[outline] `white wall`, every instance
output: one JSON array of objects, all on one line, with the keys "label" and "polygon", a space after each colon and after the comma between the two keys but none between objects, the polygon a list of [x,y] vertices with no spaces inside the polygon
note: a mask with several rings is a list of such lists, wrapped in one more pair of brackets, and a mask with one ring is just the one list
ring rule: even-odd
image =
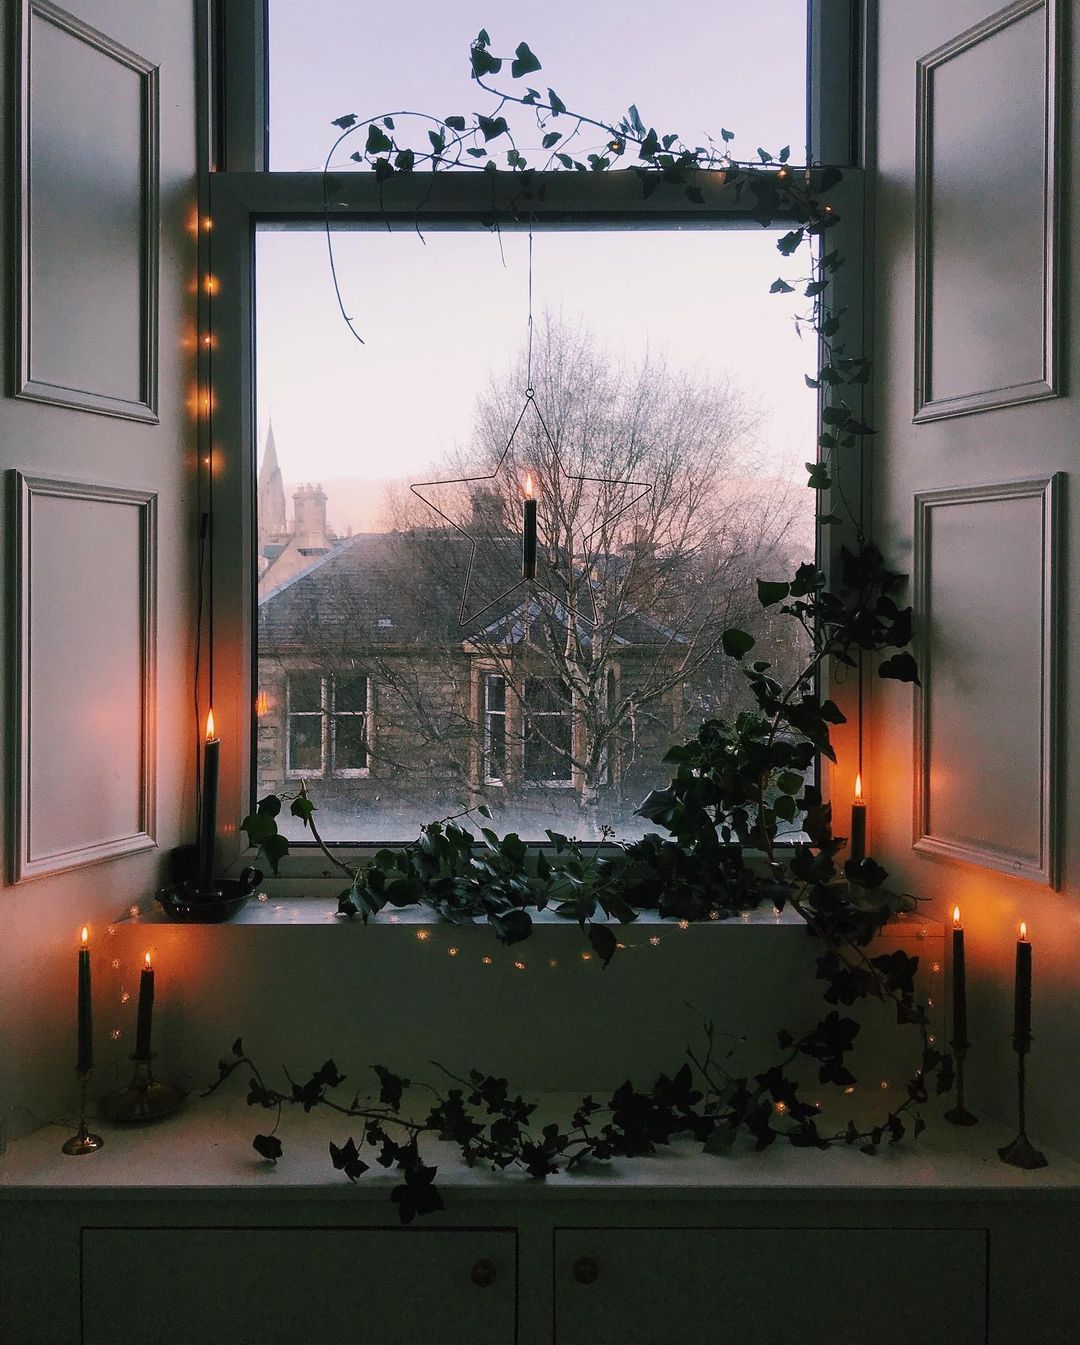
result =
[{"label": "white wall", "polygon": [[[929,738],[920,849],[913,849],[914,708],[910,688],[878,682],[874,698],[871,795],[873,852],[912,890],[932,899],[931,914],[943,919],[959,901],[967,928],[971,1050],[969,1066],[975,1111],[1013,1118],[1015,1057],[1010,1047],[1014,942],[1018,919],[1027,919],[1033,937],[1035,977],[1030,1131],[1037,1140],[1075,1152],[1080,1148],[1080,1068],[1075,1047],[1080,1000],[1080,815],[1075,807],[1080,770],[1076,741],[1077,667],[1067,656],[1080,636],[1080,590],[1073,579],[1080,540],[1077,530],[1057,529],[1066,581],[1060,618],[1054,627],[1045,599],[1047,544],[1042,507],[1032,491],[987,501],[983,487],[1059,473],[1068,511],[1080,458],[1080,414],[1074,394],[913,423],[916,351],[916,62],[997,11],[984,0],[881,0],[879,17],[878,180],[876,197],[877,429],[874,451],[875,529],[890,560],[920,581],[930,608],[923,668]],[[931,413],[1041,394],[1045,222],[1042,162],[1044,76],[1040,8],[935,68],[929,146],[931,302],[920,320],[929,339],[924,395]],[[1079,328],[1075,231],[1059,239],[1060,310],[1054,333],[1068,356],[1057,386],[1067,394],[1077,387],[1077,342],[1063,340]],[[956,501],[928,500],[929,546],[923,561],[916,560],[914,494],[963,487]],[[1053,654],[1059,655],[1061,717],[1051,733],[1047,676]],[[1075,183],[1066,161],[1059,176],[1063,220],[1076,217]],[[1055,751],[1059,770],[1057,818],[1047,812]],[[1080,5],[1063,0],[1064,17],[1075,31]],[[1075,118],[1059,128],[1065,144],[1076,141]],[[1055,865],[1063,878],[1058,892],[1047,881]]]},{"label": "white wall", "polygon": [[[7,722],[0,749],[0,803],[6,820],[0,901],[0,1113],[16,1132],[73,1104],[75,953],[80,924],[88,923],[104,967],[107,922],[156,886],[164,851],[187,837],[192,811],[190,706],[195,443],[191,407],[195,343],[195,4],[130,4],[122,0],[70,0],[74,16],[141,60],[39,13],[30,17],[32,53],[24,107],[29,106],[34,175],[21,189],[13,157],[0,157],[0,187],[5,203],[26,199],[31,260],[23,283],[29,350],[23,371],[8,327],[0,358],[0,463],[7,506],[1,559],[5,593],[21,582],[30,610],[22,637],[9,606],[0,617],[0,646],[8,656],[7,681],[12,687],[21,662],[28,705]],[[155,70],[160,103],[160,222],[158,279],[148,272],[141,229],[155,225],[140,181],[154,173],[144,118]],[[81,487],[58,493],[40,483],[28,493],[28,562],[23,573],[13,553],[18,494],[11,469],[44,479],[73,478]],[[14,6],[0,8],[0,99],[7,135],[18,70]],[[0,305],[22,310],[13,265],[0,271]],[[28,783],[19,804],[18,717],[24,721]],[[18,239],[2,211],[0,256],[14,258]],[[28,384],[34,400],[11,395]],[[156,634],[151,622],[156,567]]]}]

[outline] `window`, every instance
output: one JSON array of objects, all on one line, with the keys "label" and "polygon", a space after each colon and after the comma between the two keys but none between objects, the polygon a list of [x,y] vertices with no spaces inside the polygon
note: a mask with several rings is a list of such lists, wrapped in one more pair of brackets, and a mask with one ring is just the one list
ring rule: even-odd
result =
[{"label": "window", "polygon": [[[289,778],[332,777],[345,778],[368,774],[369,684],[367,677],[345,674],[325,676],[310,672],[292,672],[287,677],[286,711],[287,727],[284,772]],[[268,698],[261,714],[270,715]]]},{"label": "window", "polygon": [[523,734],[523,770],[526,783],[549,786],[570,786],[573,782],[572,693],[568,687],[551,678],[526,677],[523,688],[524,729]]},{"label": "window", "polygon": [[[413,837],[422,822],[483,800],[500,828],[537,839],[548,826],[583,837],[642,834],[636,803],[667,776],[663,752],[709,717],[742,708],[746,689],[718,643],[723,628],[740,624],[783,671],[801,652],[786,623],[757,608],[753,583],[816,554],[815,503],[801,466],[816,454],[816,396],[801,383],[815,353],[794,333],[789,306],[767,295],[784,262],[743,201],[695,209],[626,191],[619,174],[563,174],[533,213],[533,381],[561,452],[594,482],[592,499],[574,499],[531,420],[516,438],[501,478],[462,486],[447,511],[465,537],[408,487],[489,470],[508,443],[524,390],[529,231],[504,217],[497,237],[487,225],[492,180],[465,173],[442,174],[436,215],[423,179],[398,184],[390,216],[369,174],[350,180],[350,207],[334,211],[331,243],[344,305],[366,342],[361,347],[341,321],[328,272],[321,176],[316,172],[232,172],[261,167],[227,129],[228,161],[213,185],[214,440],[247,450],[223,455],[214,491],[240,517],[246,492],[257,494],[254,555],[243,555],[226,507],[216,510],[215,590],[219,620],[244,622],[243,581],[256,595],[252,697],[260,696],[252,790],[280,789],[297,775],[318,774],[321,831],[330,841],[395,842]],[[623,106],[608,76],[623,68],[632,97],[644,88],[678,127],[715,125],[715,50],[751,42],[770,51],[765,73],[725,69],[723,123],[800,157],[809,30],[814,69],[830,79],[808,102],[815,157],[848,162],[850,15],[834,22],[820,5],[774,0],[753,8],[682,1],[663,26],[676,35],[693,26],[703,39],[661,59],[626,13],[501,6],[497,22],[531,41],[557,88],[579,80],[590,108]],[[433,50],[461,59],[472,32],[495,19],[408,4],[433,52],[393,68],[345,57],[354,30],[333,0],[314,0],[299,31],[290,5],[270,0],[271,168],[320,168],[329,117],[397,101],[471,107],[476,90],[462,79],[456,96],[440,87]],[[540,585],[520,587],[524,481],[535,475]],[[320,89],[299,86],[305,42],[319,45]],[[857,265],[843,274],[848,323],[861,320]],[[858,211],[845,204],[844,249],[857,255]],[[649,498],[624,515],[629,480],[649,482]],[[580,544],[587,509],[602,527],[586,555]],[[708,24],[722,24],[723,43],[707,42]],[[378,685],[378,750],[370,728]],[[466,590],[471,541],[481,543]]]},{"label": "window", "polygon": [[483,782],[490,785],[502,785],[505,779],[506,755],[506,678],[500,674],[487,673],[483,679]]}]

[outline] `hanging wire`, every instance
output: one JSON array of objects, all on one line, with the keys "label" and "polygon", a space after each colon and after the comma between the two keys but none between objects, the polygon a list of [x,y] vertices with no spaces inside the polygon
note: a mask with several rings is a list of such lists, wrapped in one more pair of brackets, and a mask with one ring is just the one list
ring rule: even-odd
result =
[{"label": "hanging wire", "polygon": [[515,438],[530,407],[534,413],[550,449],[552,460],[559,474],[568,481],[637,489],[636,493],[613,513],[601,519],[581,537],[586,575],[592,568],[591,544],[595,536],[616,522],[652,491],[652,484],[629,479],[605,478],[571,472],[567,470],[537,401],[532,379],[533,337],[533,281],[534,277],[533,230],[530,223],[528,241],[526,383],[523,405],[499,459],[491,472],[470,476],[411,483],[409,489],[441,518],[470,542],[471,546],[459,611],[459,625],[466,625],[477,620],[525,584],[549,597],[568,617],[596,628],[595,607],[592,618],[537,579],[521,580],[507,588],[476,612],[467,612],[468,597],[476,561],[479,539],[421,492],[432,487],[467,485],[496,479],[505,465]]}]

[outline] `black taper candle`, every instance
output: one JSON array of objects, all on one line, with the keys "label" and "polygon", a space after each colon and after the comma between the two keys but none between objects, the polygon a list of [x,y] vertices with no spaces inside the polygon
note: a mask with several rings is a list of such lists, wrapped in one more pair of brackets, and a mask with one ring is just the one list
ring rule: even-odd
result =
[{"label": "black taper candle", "polygon": [[536,569],[537,539],[537,501],[533,498],[526,498],[523,502],[522,563],[522,579],[535,579]]},{"label": "black taper candle", "polygon": [[1027,935],[1026,922],[1021,922],[1019,936],[1016,947],[1014,1014],[1014,1047],[1020,1051],[1025,1051],[1030,1042],[1031,1032],[1032,947]]},{"label": "black taper candle", "polygon": [[219,760],[220,741],[214,736],[212,710],[208,716],[207,735],[204,745],[203,760],[201,811],[199,821],[199,889],[203,894],[210,891],[213,876],[216,840]]},{"label": "black taper candle", "polygon": [[952,932],[952,1005],[953,1013],[952,1044],[955,1049],[964,1050],[969,1044],[967,1038],[966,973],[964,929],[959,922],[959,908],[954,909],[954,926]]},{"label": "black taper candle", "polygon": [[92,998],[90,952],[88,945],[88,931],[84,928],[82,934],[82,945],[79,950],[78,961],[77,1061],[76,1070],[81,1074],[88,1074],[93,1068]]},{"label": "black taper candle", "polygon": [[146,955],[146,961],[141,973],[138,1006],[135,1054],[136,1060],[148,1060],[151,1056],[151,1038],[155,975],[151,961],[151,956],[149,951]]},{"label": "black taper candle", "polygon": [[865,857],[866,849],[866,829],[867,811],[866,804],[856,800],[852,803],[851,814],[851,829],[849,855],[851,861],[858,864],[862,862]]}]

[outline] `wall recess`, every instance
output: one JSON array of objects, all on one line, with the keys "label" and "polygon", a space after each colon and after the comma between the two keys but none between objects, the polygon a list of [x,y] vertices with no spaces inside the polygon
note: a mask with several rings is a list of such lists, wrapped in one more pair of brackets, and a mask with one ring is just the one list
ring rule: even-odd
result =
[{"label": "wall recess", "polygon": [[915,495],[915,604],[922,686],[915,691],[914,849],[972,863],[1054,887],[1058,885],[1060,783],[1058,733],[1060,598],[1064,472],[1048,477],[928,491]]},{"label": "wall recess", "polygon": [[[1061,396],[1058,326],[1057,245],[1060,225],[1059,144],[1060,72],[1058,58],[1060,18],[1058,0],[1019,0],[917,61],[916,144],[916,215],[915,422],[921,422]],[[1009,115],[1001,118],[996,101],[979,96],[982,89],[1008,84],[1010,90]]]},{"label": "wall recess", "polygon": [[157,66],[46,0],[20,0],[16,126],[17,163],[15,348],[13,396],[140,421],[157,422],[159,190]]},{"label": "wall recess", "polygon": [[[156,495],[146,491],[10,473],[15,501],[13,611],[14,685],[12,734],[17,765],[10,851],[13,882],[76,868],[155,846],[156,732]],[[95,583],[92,602],[78,577],[91,573]]]}]

